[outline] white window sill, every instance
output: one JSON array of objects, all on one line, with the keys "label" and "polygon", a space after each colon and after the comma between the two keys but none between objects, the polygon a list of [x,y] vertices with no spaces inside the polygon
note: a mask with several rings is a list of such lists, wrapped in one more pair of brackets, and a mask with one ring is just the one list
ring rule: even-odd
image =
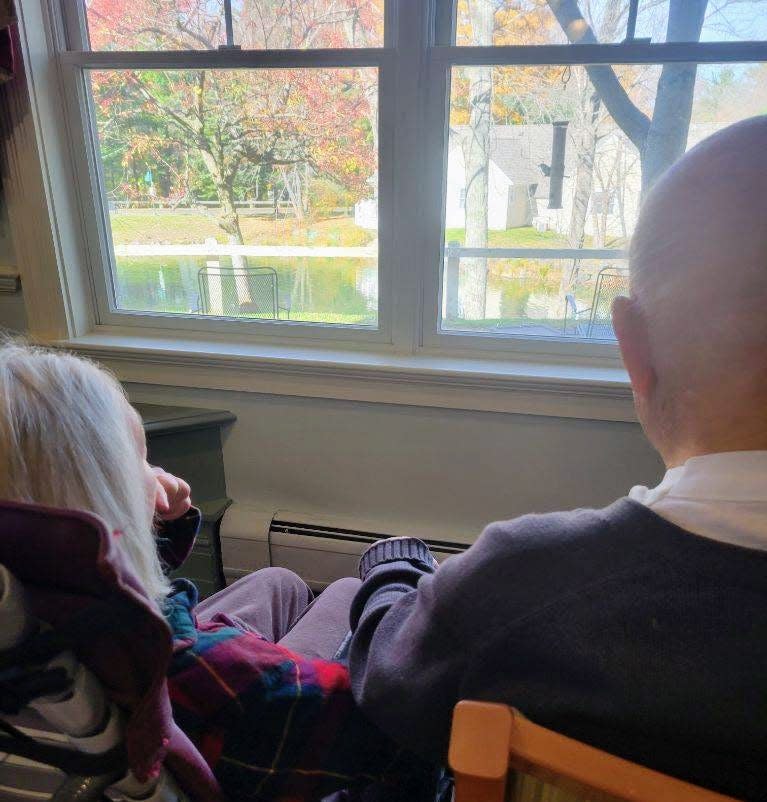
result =
[{"label": "white window sill", "polygon": [[65,347],[98,360],[110,367],[123,382],[282,395],[339,399],[353,401],[619,421],[636,421],[627,373],[619,364],[581,361],[572,364],[558,361],[469,358],[422,352],[415,355],[234,341],[229,339],[191,337],[105,328],[61,343]]}]

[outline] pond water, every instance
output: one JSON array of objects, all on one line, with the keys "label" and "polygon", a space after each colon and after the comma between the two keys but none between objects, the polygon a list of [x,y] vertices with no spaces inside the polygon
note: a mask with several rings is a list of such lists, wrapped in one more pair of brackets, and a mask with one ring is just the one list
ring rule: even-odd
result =
[{"label": "pond water", "polygon": [[[239,291],[226,287],[228,276],[233,275],[231,258],[217,256],[216,257],[117,257],[115,288],[118,307],[125,310],[188,314],[209,314],[239,317],[273,317],[273,310],[250,303],[251,289],[257,290],[259,285],[244,287],[252,281],[240,284],[237,272]],[[246,261],[249,268],[271,268],[274,272],[280,319],[338,324],[376,326],[378,317],[378,276],[376,260],[302,257],[282,258],[250,258]],[[269,274],[268,269],[256,273]]]},{"label": "pond water", "polygon": [[614,297],[628,292],[628,281],[625,260],[580,260],[548,258],[504,259],[489,258],[487,262],[488,273],[484,315],[483,319],[468,319],[460,310],[460,278],[459,283],[459,315],[448,317],[447,286],[444,293],[442,327],[447,330],[548,337],[570,337],[611,340],[615,338],[611,322],[611,307]]},{"label": "pond water", "polygon": [[[375,327],[378,321],[378,271],[375,259],[301,257],[281,258],[248,258],[248,267],[260,277],[243,285],[229,278],[238,274],[227,257],[118,257],[115,281],[118,307],[125,310],[270,319]],[[575,279],[571,260],[489,259],[485,316],[480,320],[442,317],[444,329],[491,333],[614,338],[608,315],[611,300],[596,281],[601,271],[617,269],[600,262],[581,261]],[[600,299],[596,324],[589,310]],[[568,308],[567,293],[572,299]]]}]

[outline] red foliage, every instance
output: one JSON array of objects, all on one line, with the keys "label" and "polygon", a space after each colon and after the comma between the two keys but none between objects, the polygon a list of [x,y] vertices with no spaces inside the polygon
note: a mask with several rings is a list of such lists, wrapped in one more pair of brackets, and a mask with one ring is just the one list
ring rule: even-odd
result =
[{"label": "red foliage", "polygon": [[[253,164],[310,164],[316,172],[330,176],[360,198],[370,192],[370,179],[376,171],[377,79],[374,69],[350,69],[101,71],[91,74],[101,138],[123,143],[125,159],[151,156],[156,160],[170,148],[199,153],[215,184],[232,184],[239,171]],[[236,21],[236,34],[244,47],[345,47],[380,43],[382,31],[383,0],[243,0]],[[187,49],[214,48],[222,41],[221,0],[92,0],[87,9],[93,49]]]}]

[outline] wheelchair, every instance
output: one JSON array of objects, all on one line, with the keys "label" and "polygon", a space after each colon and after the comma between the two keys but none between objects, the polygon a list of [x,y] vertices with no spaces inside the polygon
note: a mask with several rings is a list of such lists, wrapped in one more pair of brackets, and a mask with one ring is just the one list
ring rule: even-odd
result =
[{"label": "wheelchair", "polygon": [[[172,651],[167,624],[145,596],[102,521],[88,513],[0,501],[0,791],[0,802],[99,802],[227,802],[206,761],[173,720],[165,678]],[[449,798],[449,788],[442,774],[429,777],[404,802],[429,802]],[[390,802],[392,796],[373,787],[336,793],[325,802]],[[344,661],[348,637],[335,658]]]}]

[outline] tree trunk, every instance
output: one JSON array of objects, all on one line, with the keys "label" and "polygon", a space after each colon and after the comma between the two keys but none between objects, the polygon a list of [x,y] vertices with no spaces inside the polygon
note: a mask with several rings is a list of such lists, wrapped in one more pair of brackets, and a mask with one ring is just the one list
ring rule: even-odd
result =
[{"label": "tree trunk", "polygon": [[[696,70],[695,65],[669,63],[664,65],[658,84],[652,120],[647,118],[628,97],[612,67],[605,65],[591,65],[586,68],[590,79],[601,100],[614,120],[639,151],[642,169],[642,193],[646,192],[658,178],[685,150],[691,116]],[[708,0],[670,0],[666,41],[699,41]],[[570,40],[590,44],[598,40],[581,13],[576,0],[547,0],[549,6]]]},{"label": "tree trunk", "polygon": [[[642,173],[642,194],[646,193],[662,173],[685,153],[692,111],[696,74],[696,64],[669,64],[664,65],[658,83],[654,112],[641,155]],[[670,0],[667,41],[699,41],[708,0]]]},{"label": "tree trunk", "polygon": [[[221,205],[221,212],[218,225],[228,234],[228,243],[233,246],[244,246],[244,241],[240,226],[238,213],[236,209],[233,188],[227,183],[220,184],[216,183],[216,189]],[[252,302],[249,283],[246,276],[241,275],[235,278],[235,283],[238,302],[244,304]],[[236,270],[245,270],[249,267],[247,257],[243,254],[232,253],[231,258],[232,267]]]},{"label": "tree trunk", "polygon": [[599,97],[596,92],[591,92],[585,100],[587,107],[584,114],[584,123],[580,132],[580,140],[577,146],[578,161],[576,168],[573,205],[568,235],[568,241],[571,248],[582,248],[585,236],[585,225],[592,188],[597,139],[597,127],[601,104]]},{"label": "tree trunk", "polygon": [[[583,89],[581,100],[581,111],[582,117],[581,140],[577,147],[578,161],[576,169],[575,192],[568,238],[570,247],[577,248],[583,247],[585,232],[585,224],[592,187],[598,137],[596,132],[601,120],[602,104],[599,94],[589,82]],[[619,29],[626,16],[628,2],[613,2],[606,8],[599,32],[599,40],[607,42],[617,41],[620,37]]]},{"label": "tree trunk", "polygon": [[[492,66],[468,67],[465,72],[469,81],[469,104],[470,110],[469,131],[463,142],[466,193],[465,202],[465,247],[486,248],[488,243],[488,215],[489,159],[492,105]],[[464,319],[481,320],[485,318],[487,286],[487,258],[473,257],[461,261],[459,280],[459,303]],[[475,41],[479,45],[492,45],[494,16],[492,0],[468,0]]]},{"label": "tree trunk", "polygon": [[237,210],[236,210],[233,185],[233,178],[227,178],[213,154],[209,151],[201,148],[199,152],[205,166],[213,182],[221,208],[217,224],[229,235],[230,239],[240,245],[244,244]]},{"label": "tree trunk", "polygon": [[[235,246],[243,246],[244,242],[234,198],[233,179],[227,179],[212,153],[201,149],[200,154],[213,182],[221,206],[221,210],[218,218],[218,224],[227,235],[229,244]],[[237,297],[239,305],[251,303],[250,286],[246,277],[236,277],[235,283]],[[236,270],[243,270],[248,268],[247,256],[233,253],[231,257],[232,267]]]},{"label": "tree trunk", "polygon": [[[598,120],[601,104],[598,94],[592,91],[585,100],[587,108],[583,110],[583,124],[580,131],[580,140],[577,147],[577,162],[575,175],[573,203],[568,234],[568,243],[570,248],[582,248],[584,244],[586,220],[592,191],[594,166],[596,153]],[[557,304],[559,309],[567,294],[573,292],[578,279],[580,260],[575,258],[569,271],[562,267]]]}]

